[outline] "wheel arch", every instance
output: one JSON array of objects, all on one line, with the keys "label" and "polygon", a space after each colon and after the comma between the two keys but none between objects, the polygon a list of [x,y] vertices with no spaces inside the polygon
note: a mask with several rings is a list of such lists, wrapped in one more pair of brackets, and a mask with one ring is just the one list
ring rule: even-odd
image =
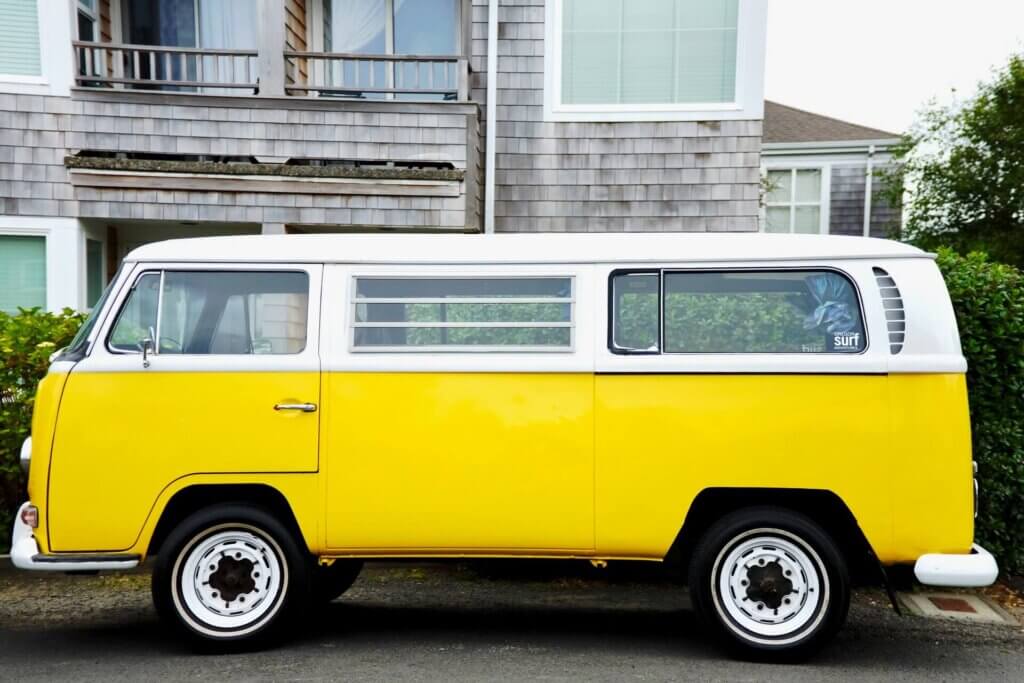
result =
[{"label": "wheel arch", "polygon": [[174,528],[190,515],[212,505],[231,503],[254,505],[265,509],[276,517],[294,536],[300,546],[310,550],[308,540],[302,532],[293,509],[285,495],[272,485],[255,483],[227,484],[210,483],[188,485],[174,493],[164,506],[148,542],[146,555],[157,555],[163,543]]},{"label": "wheel arch", "polygon": [[805,515],[818,524],[831,536],[842,552],[854,583],[876,585],[883,581],[881,569],[872,547],[850,508],[840,496],[830,490],[818,489],[751,488],[722,488],[705,488],[692,501],[684,521],[665,558],[666,562],[686,568],[696,544],[712,524],[723,516],[740,509],[764,506],[781,508]]}]

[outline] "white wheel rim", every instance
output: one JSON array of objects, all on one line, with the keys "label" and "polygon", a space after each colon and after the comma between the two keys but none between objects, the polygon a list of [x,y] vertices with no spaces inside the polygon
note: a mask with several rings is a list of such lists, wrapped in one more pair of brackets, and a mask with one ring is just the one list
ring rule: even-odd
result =
[{"label": "white wheel rim", "polygon": [[281,606],[288,581],[287,565],[278,544],[258,528],[242,524],[230,524],[205,530],[190,541],[179,555],[174,567],[172,592],[176,609],[185,621],[195,630],[212,637],[236,637],[250,633],[269,621]]},{"label": "white wheel rim", "polygon": [[780,529],[754,529],[740,535],[724,546],[716,559],[711,578],[715,606],[730,629],[744,639],[761,644],[785,645],[798,641],[814,630],[824,617],[830,596],[828,575],[818,554],[799,537]]}]

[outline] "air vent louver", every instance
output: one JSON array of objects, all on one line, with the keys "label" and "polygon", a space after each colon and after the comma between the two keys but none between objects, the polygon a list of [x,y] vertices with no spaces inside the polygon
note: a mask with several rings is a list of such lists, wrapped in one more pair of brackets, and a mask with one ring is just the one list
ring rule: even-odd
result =
[{"label": "air vent louver", "polygon": [[900,291],[895,282],[888,272],[880,268],[874,267],[873,271],[877,282],[886,318],[891,353],[895,355],[900,353],[904,347],[906,331],[906,320],[904,306]]}]

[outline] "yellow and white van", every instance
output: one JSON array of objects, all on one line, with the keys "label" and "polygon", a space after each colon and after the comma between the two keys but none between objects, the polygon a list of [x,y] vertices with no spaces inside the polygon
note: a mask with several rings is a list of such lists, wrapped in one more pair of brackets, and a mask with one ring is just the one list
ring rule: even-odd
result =
[{"label": "yellow and white van", "polygon": [[266,638],[313,599],[332,600],[352,583],[364,558],[508,557],[667,561],[688,572],[694,607],[720,635],[748,654],[790,656],[811,652],[842,625],[853,579],[881,580],[880,566],[913,565],[921,583],[949,586],[986,586],[998,574],[993,556],[972,543],[975,496],[963,358],[950,300],[932,256],[908,246],[880,240],[814,236],[718,235],[312,236],[210,238],[149,244],[131,253],[76,340],[58,355],[38,392],[31,437],[23,452],[30,492],[14,528],[13,562],[24,569],[74,571],[129,569],[155,554],[153,592],[158,611],[192,637],[217,642]]}]

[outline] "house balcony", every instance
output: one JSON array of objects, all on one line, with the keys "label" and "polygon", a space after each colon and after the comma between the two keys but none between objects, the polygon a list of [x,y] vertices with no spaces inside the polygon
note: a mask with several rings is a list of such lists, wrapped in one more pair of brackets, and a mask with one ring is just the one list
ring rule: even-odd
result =
[{"label": "house balcony", "polygon": [[[482,146],[478,106],[470,100],[470,68],[462,46],[468,44],[469,3],[463,0],[345,0],[245,0],[256,12],[232,13],[233,0],[206,4],[148,0],[99,0],[95,24],[83,26],[79,2],[79,38],[73,41],[76,80],[67,166],[83,218],[189,221],[258,222],[277,230],[443,230],[472,232],[480,230]],[[403,16],[407,8],[430,9],[434,4],[433,25],[417,15]],[[402,49],[425,46],[424,54],[405,54]],[[154,192],[176,200],[153,202]],[[183,6],[196,15],[177,16]]]}]

